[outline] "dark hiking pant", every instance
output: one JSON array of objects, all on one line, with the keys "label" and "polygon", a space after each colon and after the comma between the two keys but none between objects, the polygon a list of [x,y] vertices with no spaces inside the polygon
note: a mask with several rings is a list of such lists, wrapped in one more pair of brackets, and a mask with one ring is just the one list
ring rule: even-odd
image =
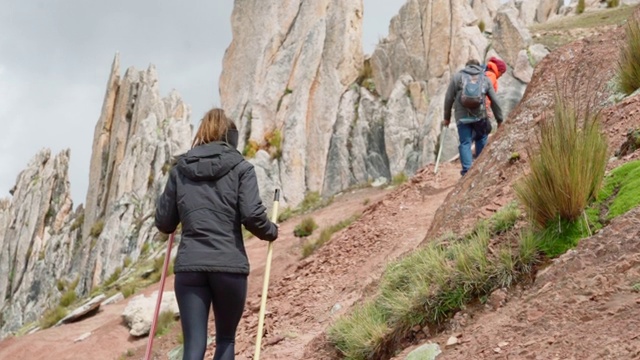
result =
[{"label": "dark hiking pant", "polygon": [[214,360],[233,360],[235,351],[234,347],[236,330],[242,315],[246,298],[247,288],[247,275],[243,274],[208,272],[177,272],[175,278],[175,292],[179,308],[184,340],[184,351],[183,360],[203,360],[207,342],[207,326],[210,306],[213,308],[216,332],[216,348]]}]

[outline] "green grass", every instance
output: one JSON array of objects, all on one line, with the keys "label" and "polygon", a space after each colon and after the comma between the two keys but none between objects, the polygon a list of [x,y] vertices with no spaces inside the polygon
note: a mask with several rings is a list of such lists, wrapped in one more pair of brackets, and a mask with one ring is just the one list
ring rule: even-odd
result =
[{"label": "green grass", "polygon": [[294,210],[290,207],[284,208],[282,212],[278,216],[278,222],[280,223],[285,221],[296,215],[303,214],[330,205],[333,201],[333,197],[323,199],[318,192],[308,192],[302,202]]},{"label": "green grass", "polygon": [[623,93],[629,95],[640,88],[640,20],[632,16],[626,26],[626,39],[621,49],[620,56],[618,61],[617,80],[619,90]]},{"label": "green grass", "polygon": [[164,311],[159,314],[157,322],[157,330],[155,336],[161,336],[165,334],[169,331],[171,326],[175,323],[175,317],[172,311]]},{"label": "green grass", "polygon": [[407,175],[403,172],[401,172],[392,177],[392,184],[395,186],[401,185],[401,184],[405,183],[408,179]]},{"label": "green grass", "polygon": [[104,283],[103,287],[108,287],[112,284],[116,282],[119,278],[122,272],[122,268],[121,267],[117,267],[107,280]]},{"label": "green grass", "polygon": [[306,237],[310,236],[313,232],[314,230],[318,228],[318,226],[314,219],[311,217],[307,217],[302,220],[300,224],[299,224],[295,227],[293,232],[296,237]]},{"label": "green grass", "polygon": [[40,321],[40,328],[44,329],[48,328],[54,325],[59,321],[66,316],[68,312],[67,309],[61,306],[57,306],[46,311]]},{"label": "green grass", "polygon": [[516,202],[512,202],[503,208],[494,215],[490,221],[491,231],[495,233],[501,233],[513,227],[517,220],[521,214]]},{"label": "green grass", "polygon": [[77,298],[77,294],[76,294],[75,290],[69,290],[63,294],[60,300],[60,306],[65,307],[67,307],[75,302]]},{"label": "green grass", "polygon": [[610,200],[606,217],[607,221],[625,213],[640,204],[640,160],[636,160],[625,164],[611,171],[605,178],[603,187],[599,194],[599,202],[601,203]]},{"label": "green grass", "polygon": [[576,8],[576,12],[577,14],[581,14],[584,13],[585,7],[585,0],[579,0],[577,5]]},{"label": "green grass", "polygon": [[517,197],[523,205],[533,224],[542,230],[551,222],[557,222],[559,218],[566,221],[572,222],[579,218],[587,206],[596,196],[601,186],[607,162],[607,142],[601,131],[598,113],[588,113],[581,119],[576,112],[559,93],[556,93],[554,118],[540,122],[540,132],[537,138],[537,153],[529,153],[531,172],[513,186]]},{"label": "green grass", "polygon": [[627,20],[630,14],[636,9],[637,5],[632,7],[628,6],[622,6],[596,11],[584,13],[579,16],[566,17],[562,17],[540,24],[535,24],[528,27],[532,35],[540,35],[535,41],[548,47],[551,51],[561,46],[576,40],[567,30],[593,28],[605,26],[611,26],[624,24]]},{"label": "green grass", "polygon": [[99,237],[102,232],[104,228],[104,220],[102,219],[98,219],[92,226],[90,232],[90,236],[94,237],[95,238]]},{"label": "green grass", "polygon": [[316,240],[308,241],[304,244],[302,250],[302,254],[303,258],[307,257],[313,253],[317,249],[325,244],[331,240],[333,234],[345,228],[359,218],[359,215],[355,215],[340,222],[322,230],[319,236]]},{"label": "green grass", "polygon": [[356,306],[352,312],[338,319],[328,331],[329,340],[347,359],[360,360],[386,357],[393,354],[398,343],[408,334],[413,326],[439,325],[470,301],[488,295],[495,289],[512,285],[521,276],[531,270],[538,258],[536,237],[522,236],[516,239],[519,246],[514,249],[508,244],[499,246],[496,252],[489,250],[490,238],[498,234],[491,229],[498,229],[493,224],[505,224],[503,231],[512,229],[515,222],[510,220],[514,205],[508,205],[488,221],[480,221],[470,233],[461,238],[449,237],[440,241],[434,241],[387,266],[380,283],[377,295],[364,305]]}]

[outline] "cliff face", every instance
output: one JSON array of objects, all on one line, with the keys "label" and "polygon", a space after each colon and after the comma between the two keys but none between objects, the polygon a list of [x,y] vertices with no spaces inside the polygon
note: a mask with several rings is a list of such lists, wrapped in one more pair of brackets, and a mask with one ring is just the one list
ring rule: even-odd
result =
[{"label": "cliff face", "polygon": [[220,79],[220,90],[222,103],[229,116],[238,123],[241,135],[240,148],[250,143],[263,144],[269,135],[278,132],[282,137],[282,157],[274,163],[268,157],[256,162],[258,167],[271,174],[271,181],[263,190],[271,192],[273,186],[282,186],[286,203],[299,203],[307,190],[320,191],[323,186],[327,155],[341,96],[356,79],[363,62],[361,39],[363,7],[361,1],[322,0],[314,1],[291,0],[279,1],[250,0],[236,1],[232,17],[233,40],[224,57],[224,69]]},{"label": "cliff face", "polygon": [[[479,0],[468,2],[438,2],[422,0],[408,0],[391,22],[388,37],[383,39],[369,59],[363,59],[361,40],[363,8],[362,1],[244,1],[236,1],[232,18],[233,40],[226,53],[220,83],[222,104],[226,111],[239,125],[241,132],[240,148],[250,155],[251,149],[270,148],[269,140],[276,131],[282,136],[281,156],[270,156],[266,151],[258,150],[252,161],[256,166],[263,195],[271,194],[274,187],[282,187],[285,203],[296,206],[308,191],[317,191],[326,196],[340,192],[350,186],[383,177],[389,180],[398,173],[412,174],[419,168],[434,160],[443,112],[444,93],[452,74],[461,68],[469,58],[486,59],[493,55],[508,56],[510,69],[501,79],[501,96],[508,112],[523,94],[531,64],[522,64],[521,77],[513,77],[520,51],[527,53],[532,42],[521,18],[527,10],[514,3],[501,6],[498,0]],[[445,142],[443,159],[457,155],[456,132],[451,131]],[[495,43],[497,39],[510,39],[515,48],[505,52]],[[495,33],[482,33],[479,28],[480,20]],[[496,21],[501,15],[510,26],[502,26]],[[534,14],[543,1],[534,1]]]},{"label": "cliff face", "polygon": [[188,149],[191,138],[190,109],[174,91],[166,99],[159,96],[157,75],[154,66],[142,72],[131,68],[120,78],[119,59],[116,55],[108,82],[102,113],[95,129],[86,206],[73,212],[68,177],[69,150],[64,151],[53,158],[49,150],[41,150],[18,177],[12,198],[0,202],[0,307],[2,314],[0,325],[0,336],[18,330],[22,325],[38,319],[46,308],[56,304],[63,293],[57,286],[58,278],[70,283],[78,280],[75,290],[78,295],[86,295],[123,265],[126,258],[134,262],[140,255],[143,244],[154,240],[158,233],[153,226],[155,200],[164,187],[172,158]]},{"label": "cliff face", "polygon": [[13,198],[0,202],[0,336],[8,330],[16,330],[25,323],[37,319],[48,302],[56,298],[56,294],[52,293],[58,279],[65,277],[74,262],[78,262],[78,246],[77,227],[72,230],[72,223],[76,216],[73,212],[68,178],[69,150],[65,150],[54,157],[47,148],[38,153],[18,176],[16,185],[12,190]]}]

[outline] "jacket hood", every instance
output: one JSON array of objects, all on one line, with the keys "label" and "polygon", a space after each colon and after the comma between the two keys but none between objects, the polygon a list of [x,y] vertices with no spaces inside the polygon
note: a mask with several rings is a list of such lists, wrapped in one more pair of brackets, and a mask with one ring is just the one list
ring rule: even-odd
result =
[{"label": "jacket hood", "polygon": [[484,69],[479,65],[468,65],[470,66],[466,66],[462,71],[470,75],[476,75],[480,74],[484,72]]},{"label": "jacket hood", "polygon": [[498,68],[498,67],[495,63],[491,62],[487,63],[487,70],[492,72],[497,76],[495,77],[499,77],[502,75]]},{"label": "jacket hood", "polygon": [[228,144],[223,142],[214,142],[198,146],[192,149],[180,158],[177,165],[178,170],[188,178],[196,181],[215,180],[224,176],[237,165],[244,160],[243,156],[235,149]]}]

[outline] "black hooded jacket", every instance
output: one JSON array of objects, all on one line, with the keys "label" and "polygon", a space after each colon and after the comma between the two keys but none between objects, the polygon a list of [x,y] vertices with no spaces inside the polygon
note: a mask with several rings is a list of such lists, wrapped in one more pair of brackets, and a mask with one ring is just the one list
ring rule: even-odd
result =
[{"label": "black hooded jacket", "polygon": [[169,234],[176,230],[178,223],[182,223],[182,235],[174,267],[174,272],[199,271],[222,272],[249,274],[249,266],[242,235],[241,224],[260,239],[272,241],[276,239],[278,234],[277,227],[268,219],[265,208],[260,197],[254,168],[238,151],[226,143],[220,142],[213,142],[208,144],[197,146],[178,159],[177,165],[172,168],[163,194],[158,198],[155,216],[155,225],[161,232]]}]

